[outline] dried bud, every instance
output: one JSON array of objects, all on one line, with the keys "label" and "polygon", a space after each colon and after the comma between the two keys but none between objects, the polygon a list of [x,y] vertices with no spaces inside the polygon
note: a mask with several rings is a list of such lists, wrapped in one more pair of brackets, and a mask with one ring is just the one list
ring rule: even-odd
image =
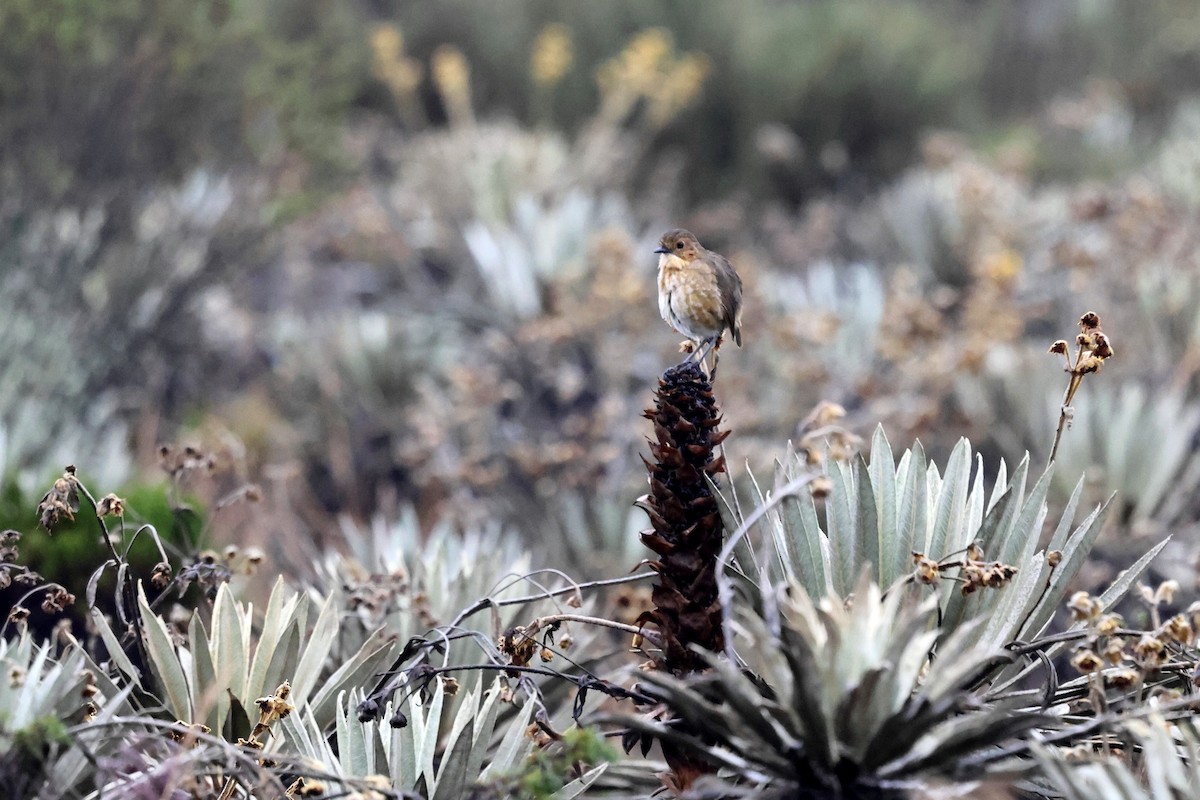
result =
[{"label": "dried bud", "polygon": [[1194,637],[1194,629],[1184,614],[1177,614],[1166,621],[1163,626],[1163,630],[1165,634],[1175,641],[1186,646],[1190,646]]},{"label": "dried bud", "polygon": [[1111,664],[1120,664],[1126,657],[1124,650],[1124,639],[1118,636],[1110,636],[1108,639],[1102,652],[1103,657]]},{"label": "dried bud", "polygon": [[1088,647],[1078,649],[1071,659],[1071,663],[1074,668],[1082,674],[1090,674],[1100,669],[1103,665],[1103,663],[1098,655]]},{"label": "dried bud", "polygon": [[168,562],[163,561],[155,565],[151,577],[151,582],[154,587],[159,590],[166,588],[170,581],[172,574],[172,570]]},{"label": "dried bud", "polygon": [[1056,340],[1050,347],[1048,352],[1055,354],[1067,354],[1069,346],[1068,342],[1064,340]]},{"label": "dried bud", "polygon": [[553,660],[555,654],[549,648],[543,647],[540,651],[539,655],[542,662],[547,663]]},{"label": "dried bud", "polygon": [[1058,550],[1050,550],[1046,556],[1046,561],[1051,569],[1056,568],[1061,563],[1063,555],[1062,551]]},{"label": "dried bud", "polygon": [[1072,611],[1074,621],[1081,621],[1090,622],[1095,620],[1102,611],[1099,601],[1094,599],[1085,591],[1079,591],[1072,595],[1067,608]]},{"label": "dried bud", "polygon": [[460,686],[459,682],[455,678],[442,676],[441,680],[443,693],[447,696],[454,696],[458,693]]},{"label": "dried bud", "polygon": [[1140,674],[1135,670],[1128,668],[1124,668],[1111,671],[1105,675],[1106,683],[1110,687],[1118,689],[1124,689],[1133,686],[1137,683]]},{"label": "dried bud", "polygon": [[358,721],[364,723],[372,721],[378,718],[380,709],[377,701],[371,698],[367,698],[358,705],[357,712]]},{"label": "dried bud", "polygon": [[1096,627],[1098,633],[1102,635],[1113,635],[1123,624],[1123,619],[1120,614],[1110,613],[1100,617]]},{"label": "dried bud", "polygon": [[321,797],[327,795],[328,787],[325,781],[309,778],[304,778],[302,784],[296,796],[303,798]]},{"label": "dried bud", "polygon": [[1179,589],[1179,583],[1173,579],[1162,582],[1157,588],[1153,597],[1153,601],[1155,605],[1173,603],[1175,596]]},{"label": "dried bud", "polygon": [[923,584],[930,585],[934,584],[938,581],[939,575],[939,565],[934,561],[923,554],[914,552],[914,561],[916,565],[914,572],[916,579]]}]

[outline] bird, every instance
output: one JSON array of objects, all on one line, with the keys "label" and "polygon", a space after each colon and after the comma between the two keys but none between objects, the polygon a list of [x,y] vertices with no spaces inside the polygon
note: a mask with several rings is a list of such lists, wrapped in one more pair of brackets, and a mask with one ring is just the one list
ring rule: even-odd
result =
[{"label": "bird", "polygon": [[658,296],[660,315],[670,326],[697,344],[690,360],[701,361],[717,346],[724,331],[728,329],[737,345],[741,346],[741,316],[742,282],[729,261],[718,253],[705,249],[691,232],[681,229],[673,229],[663,234],[654,253],[659,254],[658,269]]}]

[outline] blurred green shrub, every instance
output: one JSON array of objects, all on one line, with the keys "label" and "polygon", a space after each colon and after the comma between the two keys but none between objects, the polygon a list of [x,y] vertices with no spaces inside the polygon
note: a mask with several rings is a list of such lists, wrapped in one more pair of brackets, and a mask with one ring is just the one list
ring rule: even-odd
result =
[{"label": "blurred green shrub", "polygon": [[247,3],[220,0],[178,1],[126,0],[98,3],[82,0],[15,0],[0,5],[0,172],[9,184],[17,178],[26,201],[65,201],[82,205],[90,198],[111,202],[119,193],[135,193],[145,182],[178,179],[202,162],[222,164],[293,148],[318,163],[335,158],[336,134],[368,74],[361,27],[350,6],[302,0],[253,0]]}]

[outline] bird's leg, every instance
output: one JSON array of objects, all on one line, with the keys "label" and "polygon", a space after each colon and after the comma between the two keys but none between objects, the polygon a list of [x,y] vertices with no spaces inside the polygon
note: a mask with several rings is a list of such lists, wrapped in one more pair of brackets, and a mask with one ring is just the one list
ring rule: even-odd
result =
[{"label": "bird's leg", "polygon": [[697,350],[694,360],[700,362],[703,367],[707,369],[706,361],[705,360],[710,352],[712,352],[718,337],[710,337],[702,340],[700,347]]}]

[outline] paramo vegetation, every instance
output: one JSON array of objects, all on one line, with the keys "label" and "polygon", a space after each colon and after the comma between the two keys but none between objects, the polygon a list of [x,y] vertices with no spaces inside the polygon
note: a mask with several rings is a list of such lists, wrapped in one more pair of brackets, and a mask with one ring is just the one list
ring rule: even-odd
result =
[{"label": "paramo vegetation", "polygon": [[[313,0],[8,0],[0,9],[0,779],[12,798],[250,798],[751,798],[1188,798],[1199,781],[1200,533],[1200,21],[1187,1],[980,4],[951,0],[772,2],[317,2]],[[656,312],[653,250],[662,231],[683,226],[732,260],[743,280],[744,348],[722,347],[713,370],[690,362]]]}]

